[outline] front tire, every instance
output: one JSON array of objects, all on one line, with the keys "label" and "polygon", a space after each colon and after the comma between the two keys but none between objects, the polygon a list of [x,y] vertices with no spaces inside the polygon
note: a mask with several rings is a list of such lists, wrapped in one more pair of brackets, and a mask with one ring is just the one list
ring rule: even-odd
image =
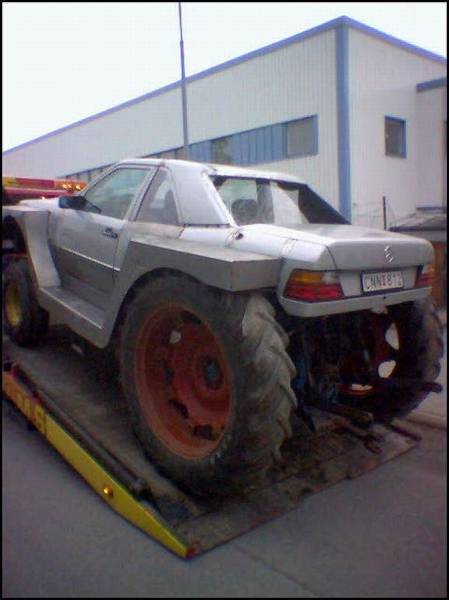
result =
[{"label": "front tire", "polygon": [[4,272],[3,285],[3,324],[5,332],[13,342],[21,346],[35,346],[42,342],[48,329],[49,315],[38,303],[33,282],[30,273],[27,258],[10,261]]},{"label": "front tire", "polygon": [[286,352],[287,336],[274,319],[272,306],[260,295],[234,294],[214,290],[185,277],[170,276],[149,282],[138,294],[127,313],[122,331],[120,357],[122,383],[136,433],[144,448],[158,467],[172,478],[195,493],[224,495],[245,491],[261,480],[267,471],[280,456],[280,446],[291,433],[289,419],[296,402],[290,383],[294,373],[294,367]]}]

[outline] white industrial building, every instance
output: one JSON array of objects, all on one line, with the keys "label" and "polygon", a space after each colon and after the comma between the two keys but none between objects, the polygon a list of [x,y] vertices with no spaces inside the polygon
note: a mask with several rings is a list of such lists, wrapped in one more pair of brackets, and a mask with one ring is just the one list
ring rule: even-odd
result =
[{"label": "white industrial building", "polygon": [[[291,173],[303,179],[354,223],[383,227],[382,197],[386,196],[388,223],[393,223],[422,206],[446,206],[446,59],[389,36],[346,17],[342,17],[187,78],[188,127],[191,159],[248,165]],[[89,180],[107,166],[122,158],[156,156],[180,156],[183,143],[181,85],[180,81],[3,152],[3,171],[5,175],[51,177],[72,177]]]}]

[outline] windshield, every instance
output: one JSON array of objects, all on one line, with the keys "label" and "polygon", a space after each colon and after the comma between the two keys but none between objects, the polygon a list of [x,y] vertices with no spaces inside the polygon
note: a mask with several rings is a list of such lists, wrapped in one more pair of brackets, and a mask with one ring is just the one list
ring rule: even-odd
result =
[{"label": "windshield", "polygon": [[238,225],[256,224],[265,223],[291,228],[308,223],[348,223],[345,219],[319,196],[304,184],[290,183],[265,179],[227,177],[222,176],[211,176],[214,185],[224,203]]}]

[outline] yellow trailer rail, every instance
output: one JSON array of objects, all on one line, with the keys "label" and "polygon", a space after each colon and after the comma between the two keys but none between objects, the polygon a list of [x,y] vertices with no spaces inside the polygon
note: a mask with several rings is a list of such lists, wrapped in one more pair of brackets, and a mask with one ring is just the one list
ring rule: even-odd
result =
[{"label": "yellow trailer rail", "polygon": [[183,540],[179,539],[161,517],[152,509],[144,506],[116,479],[79,444],[75,438],[66,431],[44,407],[40,402],[38,396],[34,395],[21,384],[13,374],[15,369],[13,364],[13,369],[3,373],[2,389],[5,394],[48,441],[110,507],[136,526],[171,550],[180,557],[186,558],[193,554],[193,550],[189,548]]},{"label": "yellow trailer rail", "polygon": [[419,441],[414,434],[403,428],[376,425],[361,429],[345,417],[316,412],[314,420],[318,430],[315,434],[296,436],[283,449],[286,464],[271,471],[261,486],[245,496],[224,499],[197,497],[185,492],[159,473],[143,453],[128,424],[119,388],[111,378],[110,365],[107,360],[102,360],[100,351],[85,349],[98,354],[89,360],[73,350],[74,338],[66,328],[52,328],[46,345],[37,349],[22,349],[8,341],[4,342],[3,393],[111,508],[178,556],[184,558],[190,558],[232,539],[297,507],[305,495],[319,491],[345,478],[354,478],[411,449]]}]

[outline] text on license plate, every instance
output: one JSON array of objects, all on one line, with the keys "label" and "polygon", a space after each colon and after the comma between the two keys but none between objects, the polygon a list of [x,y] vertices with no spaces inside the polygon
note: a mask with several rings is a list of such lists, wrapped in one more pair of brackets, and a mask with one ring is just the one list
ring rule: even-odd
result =
[{"label": "text on license plate", "polygon": [[401,288],[403,287],[403,283],[402,272],[398,271],[393,271],[391,272],[380,272],[376,273],[362,274],[362,286],[364,292],[372,292],[390,289]]}]

